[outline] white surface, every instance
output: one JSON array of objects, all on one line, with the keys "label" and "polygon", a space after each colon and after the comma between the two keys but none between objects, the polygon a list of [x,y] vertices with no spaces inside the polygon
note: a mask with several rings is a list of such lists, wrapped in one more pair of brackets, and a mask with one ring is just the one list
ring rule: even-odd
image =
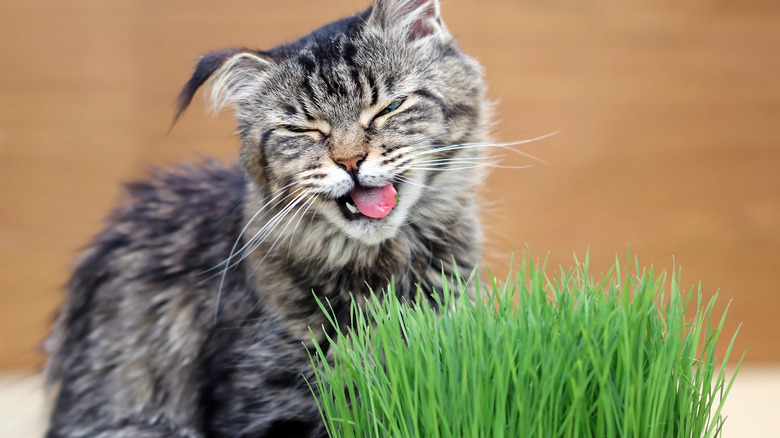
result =
[{"label": "white surface", "polygon": [[723,438],[780,438],[780,366],[744,366],[740,371],[729,395],[725,402],[724,413],[726,417]]},{"label": "white surface", "polygon": [[7,438],[35,438],[43,436],[46,412],[46,405],[43,387],[43,380],[40,375],[8,374],[0,374],[0,437]]},{"label": "white surface", "polygon": [[[778,366],[746,366],[740,372],[723,409],[727,418],[724,427],[723,438],[763,437],[780,438],[780,365]],[[0,437],[15,438],[34,438],[43,436],[45,420],[46,402],[42,387],[42,379],[40,375],[7,374],[0,376]]]}]

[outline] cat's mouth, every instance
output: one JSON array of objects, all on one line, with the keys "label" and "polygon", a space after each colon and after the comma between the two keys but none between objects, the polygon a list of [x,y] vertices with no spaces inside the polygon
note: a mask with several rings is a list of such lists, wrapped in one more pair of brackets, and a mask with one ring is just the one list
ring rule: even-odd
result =
[{"label": "cat's mouth", "polygon": [[347,194],[336,199],[335,201],[344,215],[349,220],[356,220],[364,218],[379,219],[386,217],[398,203],[398,194],[393,184],[389,184],[381,187],[365,187],[357,183],[352,190]]}]

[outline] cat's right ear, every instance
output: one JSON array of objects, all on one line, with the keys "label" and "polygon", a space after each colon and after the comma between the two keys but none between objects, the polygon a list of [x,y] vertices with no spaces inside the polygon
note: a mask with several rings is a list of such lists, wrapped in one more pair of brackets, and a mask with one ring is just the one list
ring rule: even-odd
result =
[{"label": "cat's right ear", "polygon": [[379,27],[390,34],[404,38],[410,42],[417,41],[429,36],[437,36],[441,39],[450,39],[449,34],[440,17],[440,8],[438,0],[375,0],[369,20],[379,25]]},{"label": "cat's right ear", "polygon": [[195,93],[205,82],[211,82],[211,91],[208,99],[212,110],[216,112],[229,105],[233,106],[249,96],[253,87],[263,80],[275,63],[270,58],[261,52],[244,49],[229,49],[207,53],[199,58],[194,73],[185,85],[177,98],[177,106],[172,125],[177,121],[190,104]]}]

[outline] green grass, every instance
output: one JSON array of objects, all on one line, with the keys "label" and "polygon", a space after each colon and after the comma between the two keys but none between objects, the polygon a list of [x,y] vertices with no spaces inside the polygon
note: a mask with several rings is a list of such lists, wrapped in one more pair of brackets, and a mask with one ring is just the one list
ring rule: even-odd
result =
[{"label": "green grass", "polygon": [[[328,354],[318,347],[311,353],[317,382],[310,382],[331,437],[718,437],[723,423],[720,409],[733,381],[724,368],[734,340],[732,336],[725,359],[717,363],[714,349],[723,329],[725,314],[713,320],[714,298],[706,303],[699,287],[684,293],[679,286],[679,271],[670,278],[635,266],[636,274],[627,275],[618,262],[606,278],[595,282],[588,273],[588,258],[574,269],[547,278],[542,267],[524,259],[517,274],[500,283],[492,278],[483,283],[473,274],[469,280],[450,279],[440,296],[441,304],[451,310],[438,314],[427,305],[373,297],[363,309],[352,306],[352,328],[331,338]],[[475,302],[453,294],[472,286],[477,292]],[[332,316],[326,303],[320,306]]]}]

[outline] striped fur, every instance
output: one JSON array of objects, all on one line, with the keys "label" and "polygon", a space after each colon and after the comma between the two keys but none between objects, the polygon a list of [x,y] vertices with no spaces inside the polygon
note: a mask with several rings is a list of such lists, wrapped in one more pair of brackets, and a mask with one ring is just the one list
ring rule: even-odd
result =
[{"label": "striped fur", "polygon": [[[393,279],[400,297],[428,296],[441,285],[442,273],[469,272],[478,260],[481,237],[477,212],[477,188],[481,178],[479,142],[485,142],[487,113],[480,65],[462,53],[440,19],[437,0],[377,0],[369,10],[324,26],[295,42],[264,51],[234,49],[204,54],[179,98],[178,119],[200,87],[208,83],[213,108],[234,108],[242,142],[237,168],[213,163],[154,172],[147,180],[128,185],[128,200],[110,215],[107,225],[80,259],[68,286],[69,292],[47,346],[52,351],[47,371],[56,396],[47,437],[306,437],[323,435],[321,420],[303,376],[309,374],[305,344],[310,344],[309,326],[320,336],[325,325],[312,294],[328,299],[344,324],[351,297],[362,300],[368,286],[379,292]],[[349,220],[336,203],[356,185],[376,187],[392,183],[397,188],[399,203],[386,218]],[[360,156],[359,170],[347,171],[338,162]]]}]

